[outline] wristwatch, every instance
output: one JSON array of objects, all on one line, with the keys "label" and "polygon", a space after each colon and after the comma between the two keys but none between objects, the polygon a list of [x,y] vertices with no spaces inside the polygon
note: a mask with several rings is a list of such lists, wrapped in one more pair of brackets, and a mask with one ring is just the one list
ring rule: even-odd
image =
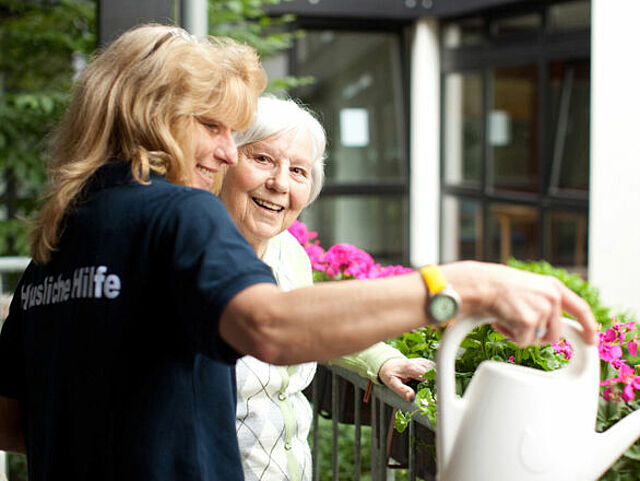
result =
[{"label": "wristwatch", "polygon": [[443,324],[455,317],[459,310],[461,302],[459,295],[452,287],[448,285],[438,265],[429,265],[423,267],[419,270],[423,278],[428,290],[429,296],[426,309],[429,317],[435,324]]}]

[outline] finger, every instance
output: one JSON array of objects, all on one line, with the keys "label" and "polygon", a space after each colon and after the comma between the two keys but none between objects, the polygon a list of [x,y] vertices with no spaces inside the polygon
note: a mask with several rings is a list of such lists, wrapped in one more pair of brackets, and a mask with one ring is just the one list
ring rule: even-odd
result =
[{"label": "finger", "polygon": [[588,304],[579,296],[568,288],[563,284],[561,284],[562,289],[561,294],[562,309],[576,318],[578,322],[582,325],[583,329],[582,338],[588,343],[594,345],[598,344],[597,332],[598,328],[596,319]]},{"label": "finger", "polygon": [[495,322],[491,325],[494,329],[505,337],[511,340],[514,340],[515,336],[514,335],[513,329],[503,325],[503,324],[499,322]]},{"label": "finger", "polygon": [[559,303],[554,303],[551,308],[551,312],[549,317],[545,324],[546,333],[542,336],[540,336],[540,340],[541,344],[551,344],[558,341],[562,332],[562,310]]},{"label": "finger", "polygon": [[411,365],[410,374],[410,378],[417,380],[423,380],[427,371],[432,370],[435,365],[432,361],[426,359],[418,358],[412,360]]},{"label": "finger", "polygon": [[394,392],[399,396],[408,401],[412,401],[415,396],[415,392],[408,386],[404,384],[396,377],[390,377],[386,383],[387,387]]}]

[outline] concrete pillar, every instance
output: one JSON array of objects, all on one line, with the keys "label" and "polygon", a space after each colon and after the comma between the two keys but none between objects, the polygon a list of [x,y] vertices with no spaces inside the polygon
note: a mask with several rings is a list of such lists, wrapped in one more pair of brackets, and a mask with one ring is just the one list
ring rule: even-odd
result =
[{"label": "concrete pillar", "polygon": [[604,303],[640,315],[640,288],[637,280],[640,272],[640,152],[638,115],[640,111],[640,64],[636,59],[640,35],[637,23],[640,16],[640,3],[636,0],[592,0],[591,144],[589,254],[589,281],[600,289]]},{"label": "concrete pillar", "polygon": [[411,116],[410,125],[411,133],[410,156],[410,261],[414,267],[439,262],[439,213],[440,191],[440,63],[437,19],[420,19],[415,25],[411,51]]},{"label": "concrete pillar", "polygon": [[185,29],[197,37],[202,37],[208,35],[208,5],[207,0],[181,0],[180,24]]}]

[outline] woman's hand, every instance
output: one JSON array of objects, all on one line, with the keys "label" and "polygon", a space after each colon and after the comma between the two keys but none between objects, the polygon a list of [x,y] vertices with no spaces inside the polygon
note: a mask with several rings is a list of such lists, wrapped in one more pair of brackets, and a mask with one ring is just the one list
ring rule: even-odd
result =
[{"label": "woman's hand", "polygon": [[378,374],[381,381],[390,389],[407,401],[411,401],[415,398],[415,393],[413,389],[405,384],[407,382],[412,379],[418,380],[422,380],[425,373],[429,370],[434,368],[435,363],[429,360],[421,358],[414,358],[410,359],[402,358],[394,358],[385,362],[381,367]]},{"label": "woman's hand", "polygon": [[545,344],[557,341],[561,334],[561,321],[564,311],[576,318],[583,328],[582,336],[588,344],[597,344],[597,322],[588,304],[555,277],[539,275],[497,264],[470,262],[460,262],[442,266],[444,276],[458,292],[463,300],[461,315],[487,315],[495,318],[494,327],[521,347],[536,343]]}]

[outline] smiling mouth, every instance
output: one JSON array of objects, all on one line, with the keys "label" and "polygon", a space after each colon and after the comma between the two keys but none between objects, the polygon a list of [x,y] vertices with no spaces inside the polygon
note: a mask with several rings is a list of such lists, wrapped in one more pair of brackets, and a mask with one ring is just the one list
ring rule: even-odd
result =
[{"label": "smiling mouth", "polygon": [[216,172],[216,171],[210,169],[200,165],[196,165],[197,170],[212,180],[215,178]]},{"label": "smiling mouth", "polygon": [[257,204],[259,207],[263,208],[272,212],[280,212],[284,210],[284,207],[276,204],[274,204],[265,200],[253,197],[252,198],[253,202]]}]

